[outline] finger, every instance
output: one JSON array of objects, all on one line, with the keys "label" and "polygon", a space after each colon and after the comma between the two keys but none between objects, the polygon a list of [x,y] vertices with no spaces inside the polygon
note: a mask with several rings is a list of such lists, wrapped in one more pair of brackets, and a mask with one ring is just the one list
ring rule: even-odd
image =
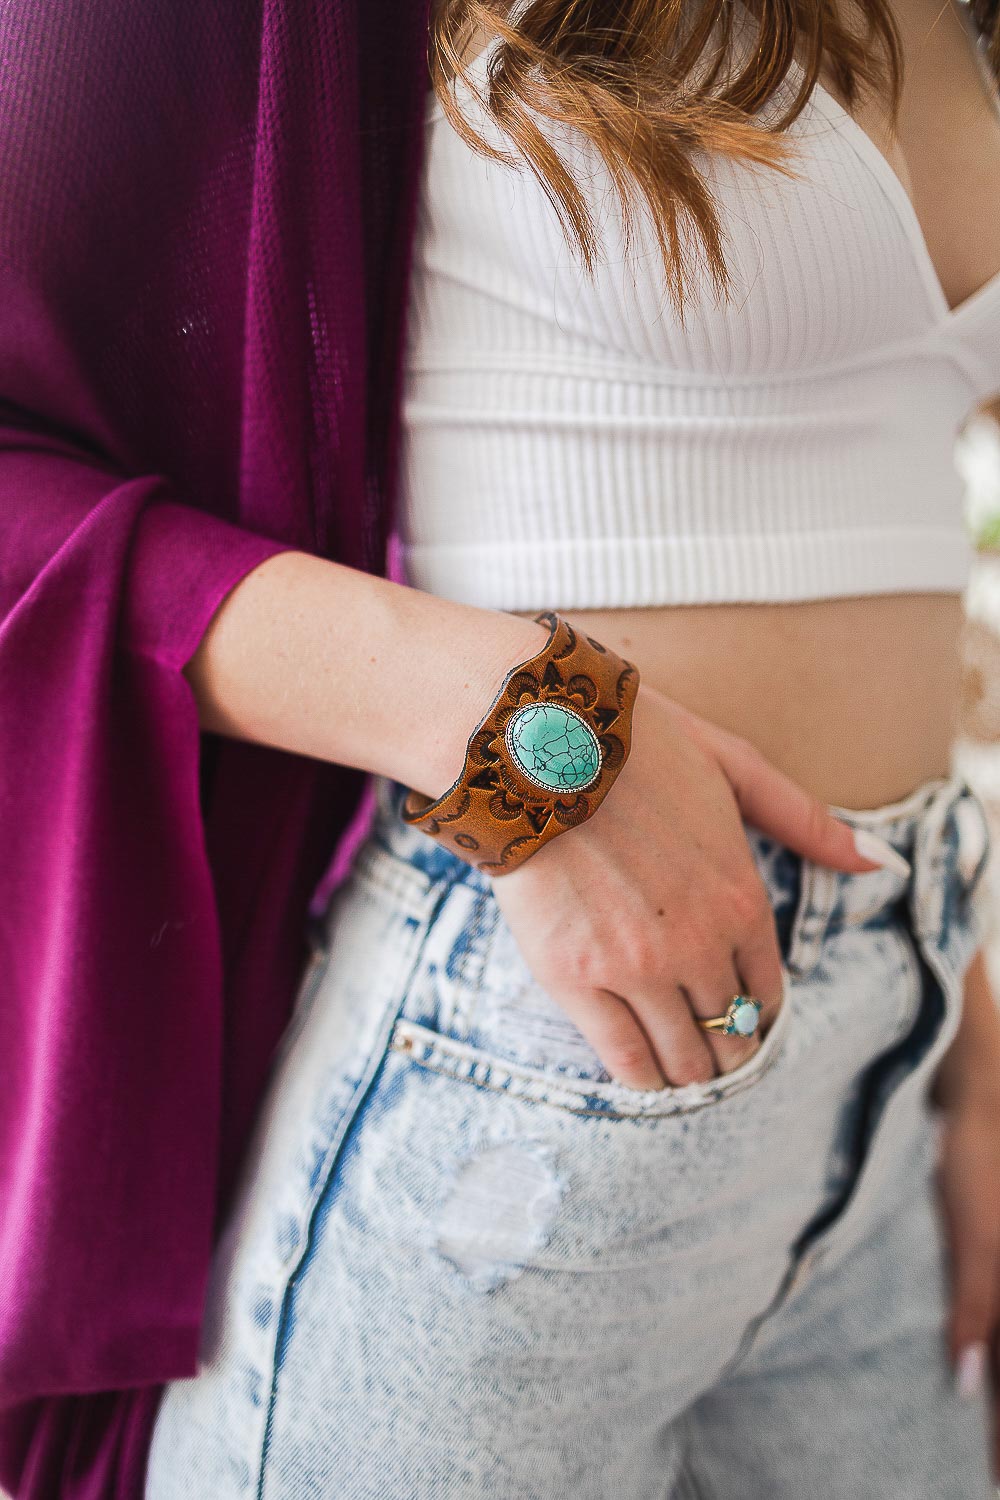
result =
[{"label": "finger", "polygon": [[[709,977],[682,986],[697,1022],[725,1015],[734,996],[750,993],[742,987],[734,964],[730,962],[718,966]],[[761,1044],[758,1035],[727,1034],[720,1031],[707,1031],[700,1028],[714,1060],[718,1074],[730,1072],[751,1057]]]},{"label": "finger", "polygon": [[647,1035],[665,1079],[674,1086],[707,1081],[717,1074],[716,1059],[705,1032],[698,1026],[696,1017],[682,987],[665,981],[663,986],[651,991],[630,993],[627,1002]]},{"label": "finger", "polygon": [[729,781],[744,819],[790,848],[822,865],[848,872],[862,872],[879,867],[879,861],[864,857],[855,845],[853,827],[832,814],[826,805],[774,765],[749,742],[739,737],[723,734],[716,743],[714,753]]},{"label": "finger", "polygon": [[583,990],[562,994],[550,988],[553,997],[566,1011],[593,1048],[612,1077],[634,1089],[662,1089],[667,1083],[649,1039],[634,1013],[621,997],[607,990]]}]

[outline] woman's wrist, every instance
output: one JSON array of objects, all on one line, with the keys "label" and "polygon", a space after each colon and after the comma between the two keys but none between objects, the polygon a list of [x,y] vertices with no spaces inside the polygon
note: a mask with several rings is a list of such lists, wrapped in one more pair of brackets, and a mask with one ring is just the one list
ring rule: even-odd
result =
[{"label": "woman's wrist", "polygon": [[448,671],[434,683],[440,694],[436,708],[431,706],[427,718],[434,717],[434,723],[421,722],[425,731],[414,743],[413,765],[409,772],[403,766],[393,775],[408,786],[436,800],[452,786],[463,771],[469,740],[486,714],[510,670],[537,653],[547,634],[547,628],[513,615],[501,615],[488,633],[450,642]]},{"label": "woman's wrist", "polygon": [[547,635],[545,627],[516,615],[459,604],[305,553],[286,551],[268,559],[244,578],[218,609],[185,673],[197,699],[202,728],[389,776],[430,796],[441,796],[461,773],[468,741],[511,667],[537,652]]}]

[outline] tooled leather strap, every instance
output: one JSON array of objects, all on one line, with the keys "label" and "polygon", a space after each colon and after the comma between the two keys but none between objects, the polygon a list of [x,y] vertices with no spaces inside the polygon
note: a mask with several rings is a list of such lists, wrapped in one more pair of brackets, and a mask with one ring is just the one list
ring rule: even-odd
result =
[{"label": "tooled leather strap", "polygon": [[409,790],[402,809],[403,819],[450,847],[456,855],[493,877],[513,871],[547,841],[590,817],[603,800],[627,758],[631,743],[631,717],[640,679],[634,665],[590,637],[578,634],[557,612],[546,611],[534,616],[537,623],[549,625],[549,638],[538,654],[510,670],[484,719],[469,739],[463,772],[451,788],[435,801]]}]

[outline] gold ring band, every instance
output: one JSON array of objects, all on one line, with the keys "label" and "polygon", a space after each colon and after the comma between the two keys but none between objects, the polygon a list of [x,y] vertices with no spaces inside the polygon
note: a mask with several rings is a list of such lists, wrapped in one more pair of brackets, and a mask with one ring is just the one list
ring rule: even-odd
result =
[{"label": "gold ring band", "polygon": [[698,1018],[699,1025],[708,1032],[748,1038],[756,1032],[762,1007],[760,1002],[750,996],[738,994],[732,997],[725,1013],[719,1016],[708,1018]]}]

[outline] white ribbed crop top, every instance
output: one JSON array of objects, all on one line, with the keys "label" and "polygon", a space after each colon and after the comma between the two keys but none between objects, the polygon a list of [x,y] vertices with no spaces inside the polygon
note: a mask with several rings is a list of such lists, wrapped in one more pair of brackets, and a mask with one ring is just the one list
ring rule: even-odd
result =
[{"label": "white ribbed crop top", "polygon": [[[489,162],[465,145],[434,99],[428,104],[422,193],[415,245],[403,397],[400,538],[408,581],[451,599],[502,609],[633,607],[677,603],[800,599],[913,590],[962,590],[973,554],[953,450],[957,432],[975,404],[1000,390],[1000,275],[950,311],[910,197],[885,156],[829,92],[818,87],[789,132],[801,142],[797,180],[708,154],[701,159],[719,206],[736,293],[728,306],[707,287],[680,324],[666,295],[659,251],[644,209],[639,213],[632,257],[626,260],[618,209],[598,154],[576,132],[539,119],[590,196],[604,253],[591,283],[533,174]],[[458,85],[468,116],[502,149],[511,146],[471,94]],[[471,64],[474,81],[486,66],[489,49]],[[797,65],[785,85],[798,87]]]}]

